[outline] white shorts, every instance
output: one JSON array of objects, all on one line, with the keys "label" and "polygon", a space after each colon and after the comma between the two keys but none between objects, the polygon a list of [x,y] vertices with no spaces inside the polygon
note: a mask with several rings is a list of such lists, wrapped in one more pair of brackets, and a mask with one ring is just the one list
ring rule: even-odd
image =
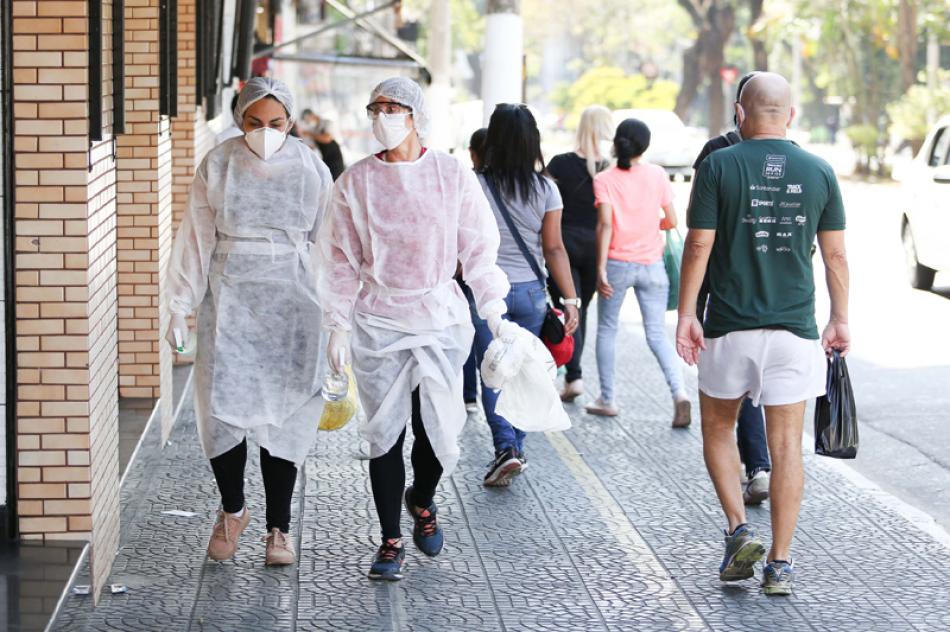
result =
[{"label": "white shorts", "polygon": [[700,354],[698,365],[699,390],[709,396],[720,399],[737,399],[748,395],[756,405],[776,406],[797,403],[825,394],[827,366],[826,356],[818,340],[803,339],[788,331],[775,329],[756,329],[730,333],[718,338],[706,338],[706,350]]}]

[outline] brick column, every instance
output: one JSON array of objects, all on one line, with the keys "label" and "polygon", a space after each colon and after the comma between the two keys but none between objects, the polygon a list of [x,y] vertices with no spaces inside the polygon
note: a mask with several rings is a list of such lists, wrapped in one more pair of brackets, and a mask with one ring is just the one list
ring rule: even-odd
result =
[{"label": "brick column", "polygon": [[[105,582],[118,545],[118,503],[115,212],[115,168],[111,138],[90,146],[87,86],[87,1],[75,0],[41,2],[13,0],[13,30],[14,115],[16,190],[15,225],[16,238],[17,386],[17,462],[19,528],[23,539],[91,539],[95,594]],[[111,59],[109,26],[104,22],[104,60]]]},{"label": "brick column", "polygon": [[[159,114],[159,0],[126,0],[126,133],[118,138],[117,166],[119,338],[119,392],[124,397],[159,397],[165,385],[170,393],[172,358],[169,346],[161,342],[168,319],[159,306],[160,275],[169,251],[170,241],[163,231],[167,231],[171,221],[171,150],[170,121]],[[169,400],[163,410],[163,427],[170,426],[171,405]]]}]

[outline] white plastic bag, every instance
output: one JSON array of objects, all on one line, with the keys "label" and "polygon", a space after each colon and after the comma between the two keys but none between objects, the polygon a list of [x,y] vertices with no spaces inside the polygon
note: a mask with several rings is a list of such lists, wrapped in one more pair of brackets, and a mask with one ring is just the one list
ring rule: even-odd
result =
[{"label": "white plastic bag", "polygon": [[516,336],[513,340],[501,339],[494,340],[487,349],[482,367],[482,376],[487,386],[501,389],[495,411],[504,417],[514,426],[526,432],[566,431],[571,425],[570,419],[564,410],[555,383],[557,371],[553,358],[540,339],[523,329],[523,335]]}]

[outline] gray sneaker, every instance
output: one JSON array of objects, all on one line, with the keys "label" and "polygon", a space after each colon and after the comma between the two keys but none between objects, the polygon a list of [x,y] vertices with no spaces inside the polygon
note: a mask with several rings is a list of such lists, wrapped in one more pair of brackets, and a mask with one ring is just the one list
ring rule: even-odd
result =
[{"label": "gray sneaker", "polygon": [[744,505],[758,505],[769,498],[769,493],[770,475],[768,470],[757,470],[746,483],[743,492]]},{"label": "gray sneaker", "polygon": [[744,524],[738,527],[731,535],[724,531],[725,537],[725,554],[720,569],[720,581],[736,581],[750,578],[754,576],[754,565],[765,556],[766,550],[763,544],[756,536],[751,526]]},{"label": "gray sneaker", "polygon": [[791,595],[795,572],[794,565],[794,561],[787,562],[779,560],[774,560],[766,565],[764,569],[762,582],[763,592],[767,595],[784,596]]}]

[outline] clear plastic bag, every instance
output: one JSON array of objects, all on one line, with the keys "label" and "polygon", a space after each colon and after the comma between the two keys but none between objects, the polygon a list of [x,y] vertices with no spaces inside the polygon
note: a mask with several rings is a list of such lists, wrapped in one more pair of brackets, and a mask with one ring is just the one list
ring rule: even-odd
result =
[{"label": "clear plastic bag", "polygon": [[835,350],[828,362],[828,369],[826,387],[826,395],[817,398],[815,410],[815,450],[817,454],[834,458],[851,459],[856,457],[859,441],[858,425],[854,395],[845,359]]},{"label": "clear plastic bag", "polygon": [[355,415],[358,409],[358,396],[356,383],[351,369],[348,365],[345,370],[349,382],[346,396],[338,401],[325,401],[318,427],[319,430],[330,431],[337,430],[344,427]]}]

